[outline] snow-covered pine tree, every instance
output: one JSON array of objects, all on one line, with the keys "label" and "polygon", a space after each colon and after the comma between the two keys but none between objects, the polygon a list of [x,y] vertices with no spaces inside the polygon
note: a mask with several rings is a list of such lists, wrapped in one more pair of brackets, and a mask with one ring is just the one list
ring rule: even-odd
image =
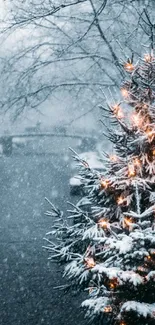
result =
[{"label": "snow-covered pine tree", "polygon": [[72,205],[70,218],[78,221],[71,224],[64,218],[62,213],[51,204],[51,210],[48,214],[54,216],[56,220],[52,230],[48,235],[56,235],[57,243],[48,237],[47,242],[47,247],[50,253],[50,259],[67,262],[65,273],[70,279],[69,285],[74,285],[78,288],[85,289],[88,293],[88,297],[82,304],[86,309],[94,324],[125,325],[155,325],[155,320],[155,59],[152,52],[145,55],[135,65],[129,60],[123,65],[128,74],[127,80],[121,88],[122,101],[108,106],[102,110],[111,114],[111,126],[108,130],[108,137],[113,144],[116,153],[112,155],[104,153],[105,170],[103,174],[91,169],[86,161],[81,161],[76,154],[74,158],[78,161],[87,196],[76,205]]}]

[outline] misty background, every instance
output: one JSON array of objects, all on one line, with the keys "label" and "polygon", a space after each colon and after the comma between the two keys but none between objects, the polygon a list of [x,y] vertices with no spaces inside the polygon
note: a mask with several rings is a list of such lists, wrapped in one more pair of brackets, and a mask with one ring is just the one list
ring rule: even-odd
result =
[{"label": "misty background", "polygon": [[0,99],[1,125],[1,130],[8,132],[12,130],[18,130],[22,131],[25,126],[34,125],[39,121],[44,129],[64,125],[69,130],[80,129],[97,132],[102,127],[97,121],[102,117],[98,106],[106,102],[105,98],[111,102],[111,91],[115,100],[120,99],[119,88],[124,78],[124,73],[121,63],[134,55],[135,62],[142,53],[149,51],[151,30],[151,26],[148,19],[154,20],[154,1],[105,1],[101,0],[93,1],[57,1],[23,0],[5,1],[1,0],[1,81]]}]

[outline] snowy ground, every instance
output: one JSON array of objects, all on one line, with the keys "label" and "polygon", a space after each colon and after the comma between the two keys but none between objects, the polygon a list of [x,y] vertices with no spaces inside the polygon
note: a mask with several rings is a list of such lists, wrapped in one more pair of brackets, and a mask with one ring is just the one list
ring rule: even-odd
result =
[{"label": "snowy ground", "polygon": [[31,151],[24,152],[22,150],[13,153],[12,157],[6,158],[0,158],[0,188],[1,215],[0,232],[0,239],[1,243],[0,256],[0,324],[7,325],[69,325],[84,324],[83,318],[79,309],[80,300],[77,302],[77,297],[54,290],[53,287],[62,284],[61,269],[58,265],[53,265],[47,262],[47,253],[42,250],[43,241],[43,237],[50,227],[51,220],[43,215],[47,207],[44,201],[45,196],[59,204],[59,208],[66,208],[65,202],[69,197],[69,189],[68,182],[70,175],[67,158],[68,152],[65,150],[64,154],[49,154],[45,155],[43,150],[41,156],[34,153],[31,156]]}]

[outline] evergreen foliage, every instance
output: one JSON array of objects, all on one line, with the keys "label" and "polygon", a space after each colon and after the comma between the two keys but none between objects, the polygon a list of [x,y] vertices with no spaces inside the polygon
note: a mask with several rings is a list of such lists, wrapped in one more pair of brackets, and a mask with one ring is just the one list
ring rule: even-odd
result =
[{"label": "evergreen foliage", "polygon": [[[86,308],[87,315],[93,320],[93,324],[126,325],[155,325],[155,59],[152,52],[145,55],[134,65],[131,59],[122,64],[127,73],[127,79],[121,87],[122,101],[118,103],[108,104],[102,108],[106,116],[110,114],[111,122],[107,137],[113,144],[115,154],[103,153],[103,157],[105,169],[103,173],[91,169],[86,161],[81,161],[76,153],[74,157],[78,162],[85,189],[86,195],[77,205],[72,205],[69,218],[75,220],[72,224],[64,218],[62,212],[58,210],[51,204],[51,210],[48,214],[54,216],[55,222],[52,230],[47,236],[47,248],[50,254],[50,259],[66,262],[65,274],[70,279],[70,283],[78,288],[85,289],[89,296],[81,305]],[[57,240],[53,243],[51,238],[55,235]]]}]

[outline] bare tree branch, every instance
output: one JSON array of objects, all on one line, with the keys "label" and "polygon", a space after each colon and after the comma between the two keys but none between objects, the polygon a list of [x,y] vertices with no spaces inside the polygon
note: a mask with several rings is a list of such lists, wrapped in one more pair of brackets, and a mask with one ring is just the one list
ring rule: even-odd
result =
[{"label": "bare tree branch", "polygon": [[[107,87],[119,87],[124,77],[124,72],[120,59],[122,55],[125,61],[134,53],[135,60],[139,54],[139,43],[151,44],[152,48],[154,41],[154,23],[151,17],[154,5],[152,1],[146,6],[142,5],[138,0],[133,1],[127,0],[67,0],[43,0],[28,0],[24,2],[21,0],[10,1],[10,10],[8,13],[8,19],[1,24],[1,35],[5,37],[4,47],[5,49],[1,62],[1,78],[0,103],[1,111],[7,112],[10,111],[17,117],[25,108],[30,109],[36,109],[47,100],[55,96],[59,97],[65,94],[73,98],[76,104],[78,114],[74,114],[72,120],[94,111],[93,108],[101,101],[100,88],[104,88],[105,93]],[[64,88],[64,94],[61,92]]]}]

